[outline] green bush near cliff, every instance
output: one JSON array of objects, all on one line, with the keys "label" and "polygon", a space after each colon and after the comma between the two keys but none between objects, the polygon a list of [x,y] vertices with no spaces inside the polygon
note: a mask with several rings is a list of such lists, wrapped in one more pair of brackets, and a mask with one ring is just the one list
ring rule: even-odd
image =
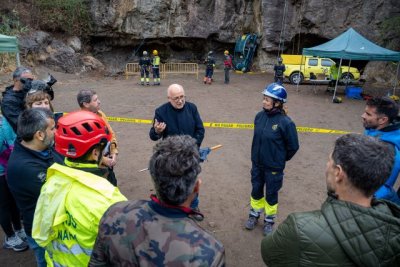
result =
[{"label": "green bush near cliff", "polygon": [[36,0],[34,3],[38,11],[36,21],[41,29],[56,32],[64,32],[72,35],[83,36],[87,35],[90,31],[91,25],[91,20],[89,10],[84,0]]},{"label": "green bush near cliff", "polygon": [[386,47],[390,49],[396,50],[400,50],[400,43],[399,45],[400,37],[400,16],[394,16],[383,21],[381,25],[380,24],[380,29],[381,35]]}]

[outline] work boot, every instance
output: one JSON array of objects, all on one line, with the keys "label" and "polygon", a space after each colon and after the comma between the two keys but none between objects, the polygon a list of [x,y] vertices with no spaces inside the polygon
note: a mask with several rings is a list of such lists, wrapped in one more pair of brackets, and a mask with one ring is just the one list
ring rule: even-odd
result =
[{"label": "work boot", "polygon": [[17,252],[23,251],[27,249],[29,247],[27,243],[22,240],[21,239],[18,235],[14,234],[14,235],[10,237],[6,237],[3,246],[3,248],[8,249],[12,249]]},{"label": "work boot", "polygon": [[246,221],[245,228],[248,230],[253,230],[256,226],[258,222],[258,218],[253,216],[249,216],[248,220]]},{"label": "work boot", "polygon": [[267,235],[273,232],[273,227],[274,223],[268,222],[264,222],[263,232],[264,236],[268,236]]},{"label": "work boot", "polygon": [[23,228],[22,228],[19,230],[15,231],[15,234],[22,240],[26,242],[27,240],[27,236]]},{"label": "work boot", "polygon": [[196,213],[191,215],[190,217],[197,221],[199,221],[199,222],[204,220],[204,215],[200,213],[200,211],[198,207],[191,209],[196,212],[198,213]]}]

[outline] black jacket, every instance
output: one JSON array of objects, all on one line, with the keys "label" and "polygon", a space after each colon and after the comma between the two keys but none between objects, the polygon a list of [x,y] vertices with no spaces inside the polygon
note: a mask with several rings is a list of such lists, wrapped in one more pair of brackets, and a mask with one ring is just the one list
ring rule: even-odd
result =
[{"label": "black jacket", "polygon": [[197,144],[199,148],[204,138],[205,128],[204,130],[203,124],[196,106],[192,103],[186,102],[182,109],[176,109],[168,102],[156,109],[154,119],[157,119],[157,121],[166,123],[166,127],[162,134],[158,135],[155,131],[154,127],[151,128],[149,134],[151,139],[155,141],[161,138],[165,138],[169,136],[176,135],[189,135],[197,140]]},{"label": "black jacket", "polygon": [[28,235],[31,236],[32,223],[37,201],[40,194],[41,187],[45,183],[47,170],[54,162],[61,164],[63,164],[63,157],[52,149],[41,153],[25,147],[19,142],[15,142],[15,146],[8,162],[7,176],[9,187],[16,201],[18,207],[23,217],[25,230]]},{"label": "black jacket", "polygon": [[6,89],[2,94],[3,98],[1,104],[1,111],[4,116],[10,124],[12,127],[15,133],[17,133],[17,124],[18,116],[24,111],[25,107],[25,99],[26,91],[20,90],[22,91],[14,91],[13,89],[13,85],[6,87]]},{"label": "black jacket", "polygon": [[286,161],[290,160],[295,154],[299,148],[299,144],[296,127],[293,121],[287,116],[281,113],[269,114],[264,110],[256,115],[254,123],[254,134],[252,143],[251,156],[252,163],[270,169],[280,171],[284,169]]}]

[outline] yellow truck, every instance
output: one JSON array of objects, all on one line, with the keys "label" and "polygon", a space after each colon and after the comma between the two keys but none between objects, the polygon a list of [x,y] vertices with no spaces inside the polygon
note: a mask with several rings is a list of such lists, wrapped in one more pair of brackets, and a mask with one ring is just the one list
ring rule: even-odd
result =
[{"label": "yellow truck", "polygon": [[[302,83],[303,81],[307,81],[311,78],[315,80],[330,80],[330,67],[335,63],[332,59],[328,58],[322,58],[309,56],[282,54],[281,56],[285,65],[286,69],[284,73],[285,78],[289,79],[292,84]],[[341,66],[341,72],[340,80],[358,80],[360,77],[360,73],[358,69],[353,67],[345,66]]]}]

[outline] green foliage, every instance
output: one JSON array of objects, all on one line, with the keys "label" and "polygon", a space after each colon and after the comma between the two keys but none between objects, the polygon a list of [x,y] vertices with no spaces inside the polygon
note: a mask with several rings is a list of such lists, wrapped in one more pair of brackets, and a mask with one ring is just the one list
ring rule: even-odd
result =
[{"label": "green foliage", "polygon": [[9,35],[18,35],[21,33],[27,32],[28,31],[28,27],[24,26],[20,21],[18,12],[16,10],[12,10],[9,14],[1,14],[0,17],[0,34]]},{"label": "green foliage", "polygon": [[62,31],[68,33],[72,35],[84,36],[90,31],[91,25],[91,21],[90,16],[87,5],[84,2],[84,0],[38,0],[34,3],[39,11],[38,23],[42,29],[53,31]]},{"label": "green foliage", "polygon": [[399,32],[400,26],[400,16],[394,16],[385,20],[384,20],[380,26],[380,30],[382,38],[387,46],[388,48],[398,50],[400,47],[399,43],[400,39],[400,30]]}]

